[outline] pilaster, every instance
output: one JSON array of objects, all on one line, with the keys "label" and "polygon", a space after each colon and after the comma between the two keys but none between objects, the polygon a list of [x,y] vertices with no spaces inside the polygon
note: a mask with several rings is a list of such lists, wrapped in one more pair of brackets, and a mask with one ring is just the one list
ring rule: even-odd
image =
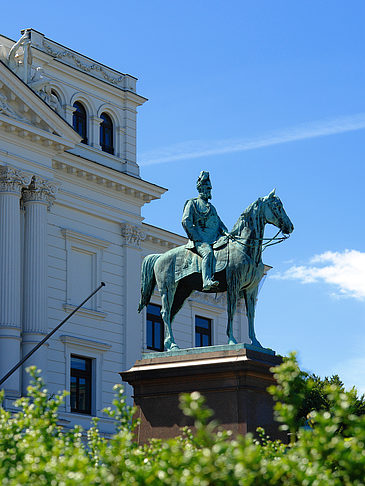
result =
[{"label": "pilaster", "polygon": [[71,105],[66,104],[62,107],[64,108],[66,121],[72,126],[73,126],[73,114],[76,108]]},{"label": "pilaster", "polygon": [[116,130],[116,134],[115,138],[116,142],[116,156],[122,159],[125,159],[125,130],[122,126],[118,126],[115,130]]},{"label": "pilaster", "polygon": [[131,366],[135,363],[136,359],[140,359],[140,352],[142,344],[142,324],[143,322],[142,315],[137,312],[140,293],[141,246],[141,242],[146,236],[141,227],[126,223],[121,224],[121,232],[123,240],[122,244],[124,265],[124,276],[125,280],[124,285],[125,331],[124,341],[125,351],[125,369]]},{"label": "pilaster", "polygon": [[[24,275],[23,298],[23,331],[22,354],[25,355],[41,340],[48,331],[47,310],[47,210],[51,205],[55,197],[56,186],[50,182],[34,176],[29,187],[23,190],[23,203],[25,211],[24,246]],[[23,394],[25,394],[29,380],[25,370],[26,366],[35,365],[42,370],[42,377],[46,382],[47,362],[47,347],[43,346],[28,360],[23,370]]]},{"label": "pilaster", "polygon": [[91,128],[90,139],[90,145],[95,148],[100,149],[101,149],[100,142],[100,124],[102,123],[103,119],[96,116],[91,116],[90,120],[91,124],[90,123]]},{"label": "pilaster", "polygon": [[[0,223],[1,227],[0,236],[0,277],[1,281],[0,290],[0,373],[3,377],[20,359],[20,346],[21,324],[20,319],[21,299],[20,295],[21,283],[20,223],[20,203],[21,189],[29,182],[29,178],[18,169],[3,165],[0,169]],[[20,396],[20,388],[19,371],[16,371],[4,384],[6,396],[15,397]]]}]

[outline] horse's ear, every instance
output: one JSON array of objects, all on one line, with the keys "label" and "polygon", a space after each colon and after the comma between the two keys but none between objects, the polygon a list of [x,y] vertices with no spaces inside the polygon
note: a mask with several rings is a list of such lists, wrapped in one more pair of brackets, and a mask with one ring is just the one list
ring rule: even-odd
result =
[{"label": "horse's ear", "polygon": [[274,188],[269,194],[268,196],[269,198],[275,196],[275,193],[276,189]]}]

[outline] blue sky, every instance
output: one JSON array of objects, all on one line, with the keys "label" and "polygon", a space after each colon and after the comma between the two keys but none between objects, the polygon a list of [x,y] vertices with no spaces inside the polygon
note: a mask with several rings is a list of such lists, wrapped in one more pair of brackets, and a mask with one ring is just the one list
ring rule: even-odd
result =
[{"label": "blue sky", "polygon": [[301,366],[322,376],[338,373],[348,386],[355,385],[365,393],[365,228],[364,219],[365,49],[365,2],[264,0],[251,1],[163,0],[107,1],[104,8],[100,2],[47,2],[30,2],[19,1],[15,13],[12,4],[2,5],[2,33],[16,40],[22,28],[33,27],[53,39],[110,66],[139,77],[138,92],[150,99],[138,112],[138,156],[142,177],[170,189],[163,198],[148,205],[143,212],[147,222],[183,234],[180,220],[184,201],[195,195],[195,182],[200,170],[210,170],[213,187],[213,203],[227,226],[231,228],[242,210],[275,187],[296,229],[289,240],[265,251],[264,262],[274,267],[262,288],[257,307],[256,334],[262,344],[284,354],[297,349]]}]

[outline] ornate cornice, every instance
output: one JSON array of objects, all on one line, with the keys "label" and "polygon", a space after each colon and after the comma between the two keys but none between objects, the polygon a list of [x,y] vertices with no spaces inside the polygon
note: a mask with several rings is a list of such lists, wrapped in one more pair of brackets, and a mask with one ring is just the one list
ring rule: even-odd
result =
[{"label": "ornate cornice", "polygon": [[23,189],[23,203],[25,204],[29,202],[44,202],[48,204],[48,208],[50,208],[55,198],[56,193],[58,189],[58,184],[41,178],[37,176],[33,176],[30,184],[27,188]]},{"label": "ornate cornice", "polygon": [[29,180],[30,176],[29,176],[18,169],[8,166],[0,166],[0,192],[8,192],[20,194],[23,187],[29,184]]},{"label": "ornate cornice", "polygon": [[74,65],[77,68],[82,71],[93,75],[104,80],[113,85],[134,91],[133,86],[126,86],[126,76],[122,74],[118,76],[113,75],[109,69],[97,63],[90,62],[90,63],[82,61],[80,56],[73,52],[65,49],[63,50],[58,50],[52,47],[50,43],[44,40],[41,48],[42,50],[56,59],[62,60],[68,64]]},{"label": "ornate cornice", "polygon": [[83,168],[76,167],[70,163],[68,163],[57,161],[53,161],[53,168],[76,178],[83,179],[88,182],[92,182],[104,187],[109,191],[116,191],[137,199],[143,201],[144,203],[148,203],[158,197],[154,196],[136,188],[129,187],[128,185],[116,181],[96,174]]},{"label": "ornate cornice", "polygon": [[147,234],[146,237],[146,241],[159,246],[165,251],[175,248],[179,245],[168,240],[160,237],[154,236],[156,235]]},{"label": "ornate cornice", "polygon": [[121,233],[124,240],[124,244],[126,244],[138,248],[141,246],[141,241],[144,241],[146,237],[146,233],[142,229],[141,227],[129,224],[130,223],[121,223]]}]

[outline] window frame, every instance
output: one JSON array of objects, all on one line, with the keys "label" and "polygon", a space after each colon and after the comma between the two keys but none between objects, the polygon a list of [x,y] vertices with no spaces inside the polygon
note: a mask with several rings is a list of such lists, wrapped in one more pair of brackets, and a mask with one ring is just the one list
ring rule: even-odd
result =
[{"label": "window frame", "polygon": [[[92,256],[92,267],[94,289],[102,280],[102,270],[103,252],[111,243],[93,236],[77,232],[63,227],[61,231],[65,239],[66,261],[66,301],[63,308],[67,311],[73,311],[81,302],[74,302],[72,294],[72,282],[71,282],[73,258],[72,251],[79,251],[88,254]],[[87,307],[81,308],[77,313],[97,318],[104,318],[107,314],[103,312],[102,299],[102,292],[99,292],[89,300]]]},{"label": "window frame", "polygon": [[[73,104],[74,111],[72,117],[72,124],[73,128],[82,138],[81,143],[88,144],[88,118],[87,111],[84,105],[79,101],[75,101]],[[78,129],[79,123],[82,125],[81,134]]]},{"label": "window frame", "polygon": [[[104,112],[99,116],[103,120],[100,124],[100,139],[99,143],[102,150],[103,151],[112,155],[114,155],[115,151],[114,142],[114,123],[112,117],[108,113]],[[105,142],[107,138],[107,131],[109,131],[109,136],[111,140],[111,144],[106,144]]]},{"label": "window frame", "polygon": [[[161,305],[150,302],[147,306],[146,313],[146,348],[152,351],[163,352],[164,350],[164,323],[161,314]],[[156,323],[160,323],[160,346],[154,346],[155,328]],[[152,345],[149,346],[148,339],[148,321],[152,322]],[[160,312],[160,316],[149,312],[148,311],[149,306],[159,307]]]},{"label": "window frame", "polygon": [[[89,357],[84,356],[71,353],[70,358],[70,407],[71,413],[78,413],[86,415],[91,415],[92,411],[92,399],[94,390],[93,389],[93,369],[95,369],[95,366],[93,366],[93,359]],[[76,387],[79,392],[79,378],[84,379],[88,385],[87,402],[87,406],[83,411],[79,407],[75,408],[72,407],[72,379],[74,376],[77,380],[77,386]],[[85,360],[86,368],[88,368],[84,371],[72,367],[72,358],[76,358]],[[79,399],[80,401],[79,393],[76,392],[76,402],[78,405]]]},{"label": "window frame", "polygon": [[[195,315],[194,322],[194,328],[195,334],[194,347],[199,347],[212,346],[213,342],[212,335],[212,319],[210,318],[204,317],[206,316]],[[197,324],[197,319],[202,319],[208,322],[208,329],[202,327]],[[202,336],[208,336],[209,343],[206,345],[202,344],[202,340]],[[201,344],[197,345],[197,333],[200,337],[200,342]]]},{"label": "window frame", "polygon": [[[64,344],[65,364],[65,389],[70,391],[71,385],[71,375],[70,371],[71,367],[71,355],[75,355],[91,359],[92,365],[92,377],[91,400],[91,411],[89,415],[103,417],[102,406],[102,384],[103,364],[104,354],[112,348],[110,344],[74,336],[68,335],[60,335],[60,341]],[[71,406],[70,395],[68,395],[65,400],[65,409],[66,413],[79,413],[77,412],[71,412]],[[87,414],[81,414],[85,416]]]}]

